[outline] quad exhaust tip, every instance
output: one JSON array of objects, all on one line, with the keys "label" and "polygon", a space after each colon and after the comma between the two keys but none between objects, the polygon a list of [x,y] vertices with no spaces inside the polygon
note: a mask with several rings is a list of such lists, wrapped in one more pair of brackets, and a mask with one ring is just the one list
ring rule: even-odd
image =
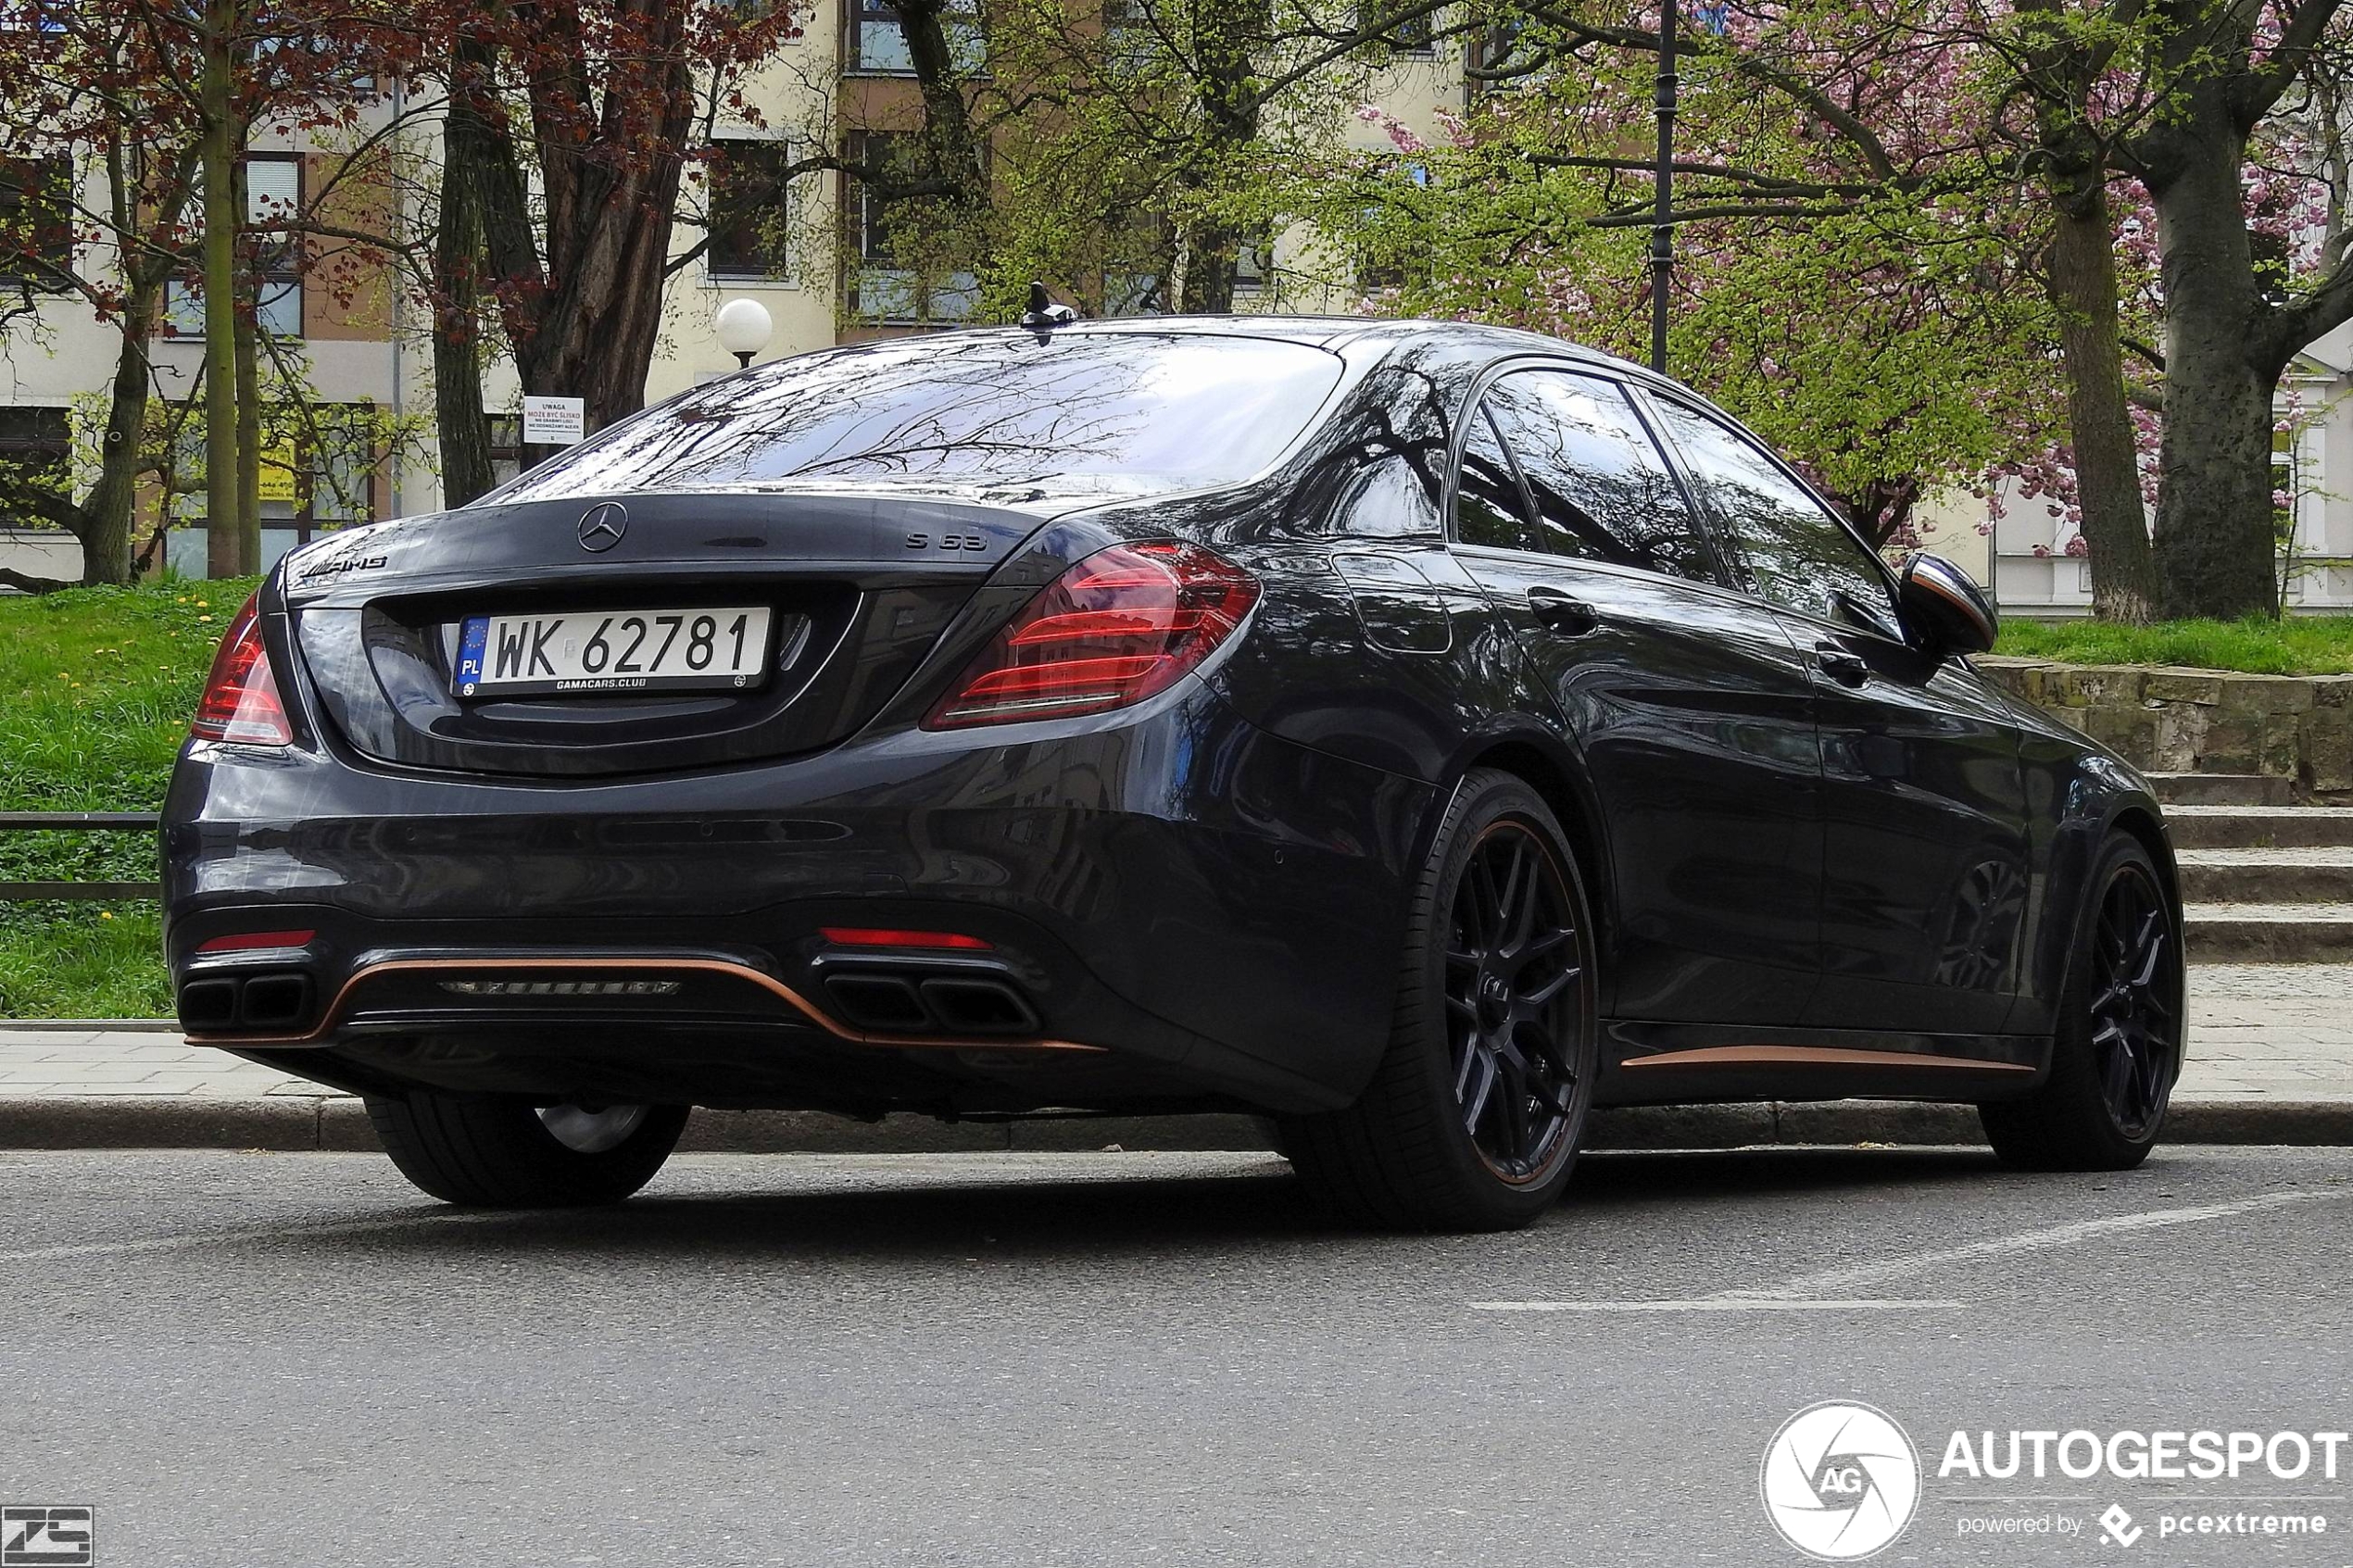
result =
[{"label": "quad exhaust tip", "polygon": [[843,1019],[869,1032],[897,1034],[933,1033],[954,1035],[1027,1035],[1040,1031],[1039,1017],[1026,997],[1006,982],[980,977],[932,977],[920,979],[896,974],[864,972],[828,974],[824,983],[828,999]]},{"label": "quad exhaust tip", "polygon": [[268,972],[246,976],[220,976],[190,979],[180,987],[177,1010],[183,1028],[191,1032],[216,1032],[235,1028],[280,1031],[308,1027],[313,1009],[314,987],[308,975],[299,972]]}]

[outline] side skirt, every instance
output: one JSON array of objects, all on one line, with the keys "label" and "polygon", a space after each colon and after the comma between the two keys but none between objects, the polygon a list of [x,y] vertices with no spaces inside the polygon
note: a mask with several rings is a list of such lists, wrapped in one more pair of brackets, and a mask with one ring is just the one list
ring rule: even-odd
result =
[{"label": "side skirt", "polygon": [[1597,1105],[1702,1103],[1761,1100],[1821,1100],[1856,1098],[1972,1102],[2015,1098],[2036,1089],[2048,1073],[2052,1043],[2047,1035],[1888,1034],[1854,1030],[1705,1025],[1619,1020],[1604,1022]]}]

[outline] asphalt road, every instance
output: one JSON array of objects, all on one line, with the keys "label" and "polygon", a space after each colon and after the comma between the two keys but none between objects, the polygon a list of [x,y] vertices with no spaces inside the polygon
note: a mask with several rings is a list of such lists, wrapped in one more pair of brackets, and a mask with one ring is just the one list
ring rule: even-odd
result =
[{"label": "asphalt road", "polygon": [[[1790,1415],[1825,1399],[1869,1401],[1928,1451],[1918,1515],[1881,1563],[2353,1562],[2353,1450],[2334,1480],[1969,1482],[1936,1474],[1953,1429],[2342,1430],[2353,1424],[2347,1362],[2353,1152],[2177,1149],[2129,1177],[2012,1177],[1978,1154],[1884,1151],[1589,1157],[1571,1201],[1529,1232],[1500,1237],[1379,1237],[1319,1228],[1278,1163],[1239,1155],[684,1158],[621,1210],[481,1218],[432,1206],[372,1156],[102,1153],[0,1155],[0,1504],[94,1504],[99,1564],[1195,1564],[1799,1563],[1759,1502],[1759,1459]],[[2330,1535],[2270,1540],[2160,1538],[2158,1516],[2189,1508],[2322,1514]],[[2081,1537],[1963,1537],[1962,1519],[2076,1519]],[[2136,1546],[2102,1544],[2092,1519],[2113,1501],[2135,1515]]]}]

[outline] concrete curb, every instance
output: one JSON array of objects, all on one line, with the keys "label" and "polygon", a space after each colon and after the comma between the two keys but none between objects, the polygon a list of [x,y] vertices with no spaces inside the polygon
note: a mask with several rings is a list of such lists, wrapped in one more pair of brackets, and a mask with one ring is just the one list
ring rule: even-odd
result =
[{"label": "concrete curb", "polygon": [[[925,1117],[895,1115],[871,1125],[820,1112],[697,1110],[681,1142],[681,1151],[747,1153],[876,1153],[1126,1150],[1263,1150],[1272,1148],[1267,1124],[1248,1115],[1219,1115],[943,1123]],[[0,1149],[219,1148],[283,1151],[372,1151],[380,1147],[360,1103],[346,1097],[275,1095],[268,1097],[0,1096]],[[1596,1150],[1662,1150],[1821,1145],[1967,1146],[1984,1142],[1969,1107],[1878,1101],[1608,1109],[1595,1113],[1586,1146]],[[2166,1132],[2171,1143],[2353,1147],[2353,1101],[2248,1100],[2176,1101]]]}]

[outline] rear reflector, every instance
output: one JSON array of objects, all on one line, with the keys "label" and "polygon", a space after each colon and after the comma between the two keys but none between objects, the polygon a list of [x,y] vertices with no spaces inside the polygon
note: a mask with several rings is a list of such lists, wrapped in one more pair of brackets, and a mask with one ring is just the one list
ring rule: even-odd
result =
[{"label": "rear reflector", "polygon": [[308,945],[316,935],[311,929],[242,934],[217,937],[204,941],[195,949],[198,953],[302,947]]},{"label": "rear reflector", "polygon": [[828,942],[840,946],[975,950],[988,950],[992,945],[985,940],[965,935],[943,932],[891,928],[821,928],[821,935]]},{"label": "rear reflector", "polygon": [[925,728],[937,730],[1099,712],[1140,701],[1171,686],[1234,633],[1258,597],[1259,586],[1246,572],[1202,546],[1174,542],[1155,542],[1108,547],[1075,564],[1037,596],[963,672],[925,721]]},{"label": "rear reflector", "polygon": [[551,981],[488,980],[483,981],[439,981],[441,990],[465,997],[627,997],[675,996],[681,989],[680,982],[661,980],[600,981]]},{"label": "rear reflector", "polygon": [[274,746],[291,744],[292,733],[265,647],[258,619],[257,596],[250,596],[233,618],[220,645],[196,712],[190,724],[191,734],[201,739]]}]

